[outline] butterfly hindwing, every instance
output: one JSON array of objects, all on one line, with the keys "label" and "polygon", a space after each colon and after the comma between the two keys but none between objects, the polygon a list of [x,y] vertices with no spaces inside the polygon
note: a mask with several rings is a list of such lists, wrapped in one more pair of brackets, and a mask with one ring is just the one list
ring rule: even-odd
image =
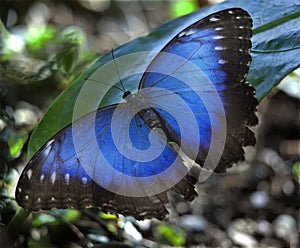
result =
[{"label": "butterfly hindwing", "polygon": [[[137,114],[130,122],[128,135],[124,135],[122,128],[126,129],[129,118],[124,103],[118,115],[114,116],[116,106],[111,106],[86,115],[61,131],[48,142],[31,160],[23,172],[18,184],[16,198],[19,204],[26,209],[31,210],[72,207],[81,209],[87,207],[100,206],[104,212],[121,213],[134,216],[138,219],[149,217],[163,218],[167,213],[164,204],[168,202],[165,190],[159,191],[159,187],[166,187],[172,191],[182,194],[187,198],[193,198],[196,194],[192,183],[185,167],[173,148],[166,144],[163,152],[152,161],[140,162],[128,158],[122,155],[125,151],[119,150],[125,147],[126,139],[130,139],[131,144],[138,149],[143,149],[149,146],[148,134],[149,129]],[[117,133],[114,141],[112,137],[111,124],[115,120],[117,127]],[[142,195],[123,195],[127,192],[137,192],[139,189]],[[162,173],[173,163],[172,172]],[[111,169],[104,166],[107,162]],[[158,190],[153,194],[152,189]],[[100,155],[102,151],[104,158]]]}]

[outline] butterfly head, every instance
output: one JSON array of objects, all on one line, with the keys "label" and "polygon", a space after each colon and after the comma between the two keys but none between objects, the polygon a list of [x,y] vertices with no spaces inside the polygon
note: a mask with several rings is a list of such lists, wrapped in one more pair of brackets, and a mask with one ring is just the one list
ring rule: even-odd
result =
[{"label": "butterfly head", "polygon": [[125,91],[122,97],[124,100],[127,96],[131,95],[131,92],[130,91]]}]

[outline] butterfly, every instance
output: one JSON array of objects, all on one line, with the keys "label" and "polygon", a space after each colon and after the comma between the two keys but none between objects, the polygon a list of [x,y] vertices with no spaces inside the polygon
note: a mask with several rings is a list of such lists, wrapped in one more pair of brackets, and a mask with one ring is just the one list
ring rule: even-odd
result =
[{"label": "butterfly", "polygon": [[[250,55],[252,19],[244,9],[234,8],[214,13],[196,22],[180,32],[156,55],[142,76],[137,93],[124,91],[123,102],[98,109],[80,118],[56,134],[36,153],[26,166],[21,175],[16,190],[16,199],[19,205],[28,210],[33,210],[71,207],[80,209],[88,207],[100,207],[102,211],[117,214],[129,215],[139,219],[152,218],[163,219],[168,213],[165,206],[168,202],[168,191],[180,194],[187,200],[192,201],[197,195],[195,184],[201,175],[201,171],[192,168],[204,168],[208,171],[223,172],[238,161],[244,159],[243,146],[255,145],[255,137],[249,127],[257,124],[256,110],[258,102],[255,96],[255,89],[245,81],[251,59]],[[185,158],[191,159],[193,166],[188,166]]]}]

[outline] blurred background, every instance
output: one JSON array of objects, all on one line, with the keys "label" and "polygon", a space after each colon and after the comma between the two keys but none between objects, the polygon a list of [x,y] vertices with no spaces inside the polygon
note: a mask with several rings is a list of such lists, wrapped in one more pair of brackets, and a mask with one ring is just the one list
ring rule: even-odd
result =
[{"label": "blurred background", "polygon": [[[119,218],[101,213],[97,210],[80,212],[76,210],[36,213],[30,216],[14,241],[15,247],[88,247],[92,244],[110,247],[158,247],[164,246],[234,247],[299,247],[300,215],[299,183],[300,179],[300,72],[296,70],[290,75],[260,103],[259,112],[260,124],[255,129],[257,140],[257,147],[248,149],[247,160],[225,174],[212,176],[207,182],[198,186],[199,197],[190,205],[177,196],[172,197],[169,220],[163,223],[154,220],[136,221],[131,218]],[[19,175],[27,161],[26,151],[29,137],[37,123],[56,96],[72,83],[96,58],[133,39],[147,34],[154,28],[167,21],[218,1],[193,0],[161,1],[132,1],[52,0],[31,1],[27,0],[1,0],[0,7],[0,183],[0,232],[4,230],[11,222],[17,208],[14,198],[14,191]]]},{"label": "blurred background", "polygon": [[[2,35],[1,64],[1,80],[13,84],[21,85],[24,90],[28,84],[37,81],[47,85],[47,81],[51,81],[51,88],[59,90],[64,87],[89,64],[100,55],[139,36],[145,35],[153,28],[173,18],[190,12],[205,4],[205,1],[92,1],[85,0],[81,1],[55,1],[2,0],[1,5],[1,31]],[[48,104],[43,94],[31,94],[31,103],[41,104],[41,102]],[[49,90],[42,85],[39,92],[43,89],[49,94]],[[13,95],[12,101],[16,100],[20,95]]]}]

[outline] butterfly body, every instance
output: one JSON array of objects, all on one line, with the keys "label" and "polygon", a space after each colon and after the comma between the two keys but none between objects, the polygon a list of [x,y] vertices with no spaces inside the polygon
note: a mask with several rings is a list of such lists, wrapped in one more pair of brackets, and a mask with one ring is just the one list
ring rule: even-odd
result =
[{"label": "butterfly body", "polygon": [[16,200],[23,208],[31,210],[74,207],[74,208],[99,207],[105,212],[118,213],[134,216],[138,219],[151,218],[163,219],[167,213],[165,205],[168,201],[167,192],[172,191],[182,195],[186,200],[193,200],[197,195],[194,186],[201,173],[192,175],[180,154],[184,154],[201,167],[212,171],[223,172],[234,163],[244,158],[243,146],[255,145],[255,136],[247,127],[257,124],[256,110],[257,104],[254,88],[248,85],[245,78],[251,61],[249,51],[251,47],[251,34],[252,20],[248,13],[241,9],[235,8],[214,13],[191,25],[174,37],[151,62],[143,76],[136,94],[125,91],[123,96],[124,102],[99,109],[82,117],[60,131],[35,154],[23,171],[17,187]]}]

